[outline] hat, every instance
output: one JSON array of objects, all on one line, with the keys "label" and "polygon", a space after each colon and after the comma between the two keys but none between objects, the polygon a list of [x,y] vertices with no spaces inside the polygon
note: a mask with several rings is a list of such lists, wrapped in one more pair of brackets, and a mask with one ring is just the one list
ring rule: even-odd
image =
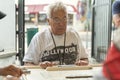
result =
[{"label": "hat", "polygon": [[6,15],[5,13],[4,15],[4,13],[0,11],[0,19],[4,18]]},{"label": "hat", "polygon": [[119,14],[120,12],[120,0],[117,0],[113,2],[112,7],[112,15],[117,14]]}]

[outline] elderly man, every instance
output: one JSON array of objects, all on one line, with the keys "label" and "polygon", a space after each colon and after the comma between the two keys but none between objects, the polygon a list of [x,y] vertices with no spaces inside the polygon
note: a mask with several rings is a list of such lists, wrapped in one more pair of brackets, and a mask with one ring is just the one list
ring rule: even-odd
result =
[{"label": "elderly man", "polygon": [[66,6],[61,2],[57,2],[50,5],[48,11],[48,22],[50,26],[50,27],[42,31],[37,33],[33,38],[28,48],[28,50],[24,57],[23,61],[25,62],[25,65],[39,65],[43,68],[45,68],[49,66],[52,66],[57,64],[61,65],[75,64],[80,66],[81,65],[87,65],[88,63],[88,58],[84,48],[81,42],[81,40],[78,33],[73,29],[71,28],[67,28],[67,13]]}]

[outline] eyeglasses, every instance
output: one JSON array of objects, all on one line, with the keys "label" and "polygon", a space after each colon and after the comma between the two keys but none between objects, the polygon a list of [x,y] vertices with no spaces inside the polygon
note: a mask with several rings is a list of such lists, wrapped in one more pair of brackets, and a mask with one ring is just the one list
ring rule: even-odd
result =
[{"label": "eyeglasses", "polygon": [[56,17],[55,18],[51,18],[55,23],[66,22],[67,20],[67,18],[65,17],[61,19]]}]

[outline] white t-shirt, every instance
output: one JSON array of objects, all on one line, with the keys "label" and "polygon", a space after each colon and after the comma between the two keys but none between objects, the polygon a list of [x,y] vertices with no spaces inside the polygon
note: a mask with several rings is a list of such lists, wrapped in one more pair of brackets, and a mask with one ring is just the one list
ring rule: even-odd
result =
[{"label": "white t-shirt", "polygon": [[[79,35],[74,29],[70,28],[67,29],[66,34],[66,40],[63,38],[65,38],[65,34],[61,35],[60,36],[52,34],[52,35],[51,35],[50,29],[48,28],[41,31],[40,31],[35,35],[31,41],[30,46],[29,44],[28,50],[24,57],[23,61],[26,62],[33,62],[35,64],[39,64],[39,62],[48,61],[60,61],[61,59],[64,60],[65,65],[66,64],[71,64],[75,63],[76,60],[83,58],[87,58],[88,55],[87,55],[83,46]],[[64,39],[65,41],[65,48],[64,45]],[[54,42],[53,40],[54,37]],[[54,43],[55,40],[55,45]],[[53,39],[52,36],[53,35]],[[56,48],[55,46],[56,44]]]}]

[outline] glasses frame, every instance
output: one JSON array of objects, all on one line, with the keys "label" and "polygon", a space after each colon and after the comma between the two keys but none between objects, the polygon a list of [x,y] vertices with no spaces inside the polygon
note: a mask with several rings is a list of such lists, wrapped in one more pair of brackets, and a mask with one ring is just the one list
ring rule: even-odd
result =
[{"label": "glasses frame", "polygon": [[65,17],[61,19],[57,17],[51,17],[52,20],[56,23],[67,22],[67,17]]}]

